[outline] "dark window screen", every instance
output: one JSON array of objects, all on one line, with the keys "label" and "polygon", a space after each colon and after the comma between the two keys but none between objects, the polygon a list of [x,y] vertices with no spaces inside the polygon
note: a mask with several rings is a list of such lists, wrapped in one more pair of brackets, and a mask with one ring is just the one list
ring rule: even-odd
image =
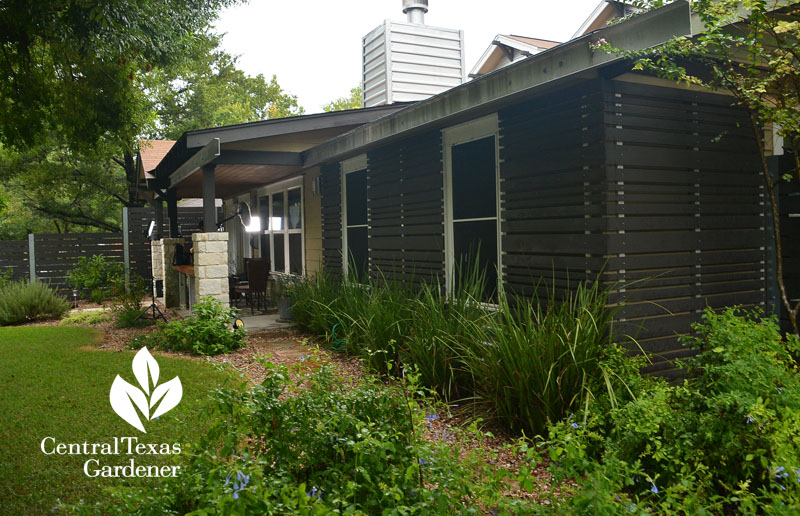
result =
[{"label": "dark window screen", "polygon": [[290,273],[295,274],[302,274],[302,235],[298,233],[289,234],[289,257]]},{"label": "dark window screen", "polygon": [[284,234],[273,234],[274,260],[274,270],[277,272],[285,272],[285,256],[284,254],[285,244],[284,240],[285,236]]},{"label": "dark window screen", "polygon": [[453,216],[454,220],[492,217],[496,217],[496,190],[495,137],[491,136],[452,147],[452,186]]},{"label": "dark window screen", "polygon": [[482,276],[484,281],[484,299],[489,300],[495,297],[497,278],[497,233],[496,220],[485,220],[487,221],[454,222],[453,227],[454,257],[454,284],[458,289],[464,279],[476,274]]},{"label": "dark window screen", "polygon": [[351,274],[355,274],[358,279],[365,279],[367,271],[367,255],[368,257],[367,247],[368,235],[366,227],[359,227],[355,228],[348,228],[347,231],[348,262],[349,266],[348,271]]},{"label": "dark window screen", "polygon": [[367,225],[367,193],[366,170],[362,170],[346,174],[346,200],[347,204],[346,211],[347,216],[346,220],[347,226],[363,225]]}]

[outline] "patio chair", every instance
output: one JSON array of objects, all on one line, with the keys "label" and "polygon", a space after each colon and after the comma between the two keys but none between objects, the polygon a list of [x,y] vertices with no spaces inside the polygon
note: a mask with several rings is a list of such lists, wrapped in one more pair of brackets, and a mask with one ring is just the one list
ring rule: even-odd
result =
[{"label": "patio chair", "polygon": [[246,284],[236,284],[233,289],[235,294],[244,294],[246,305],[250,307],[252,315],[256,306],[260,309],[266,309],[267,295],[267,282],[269,266],[269,261],[265,258],[254,258],[248,260],[246,264],[248,280]]}]

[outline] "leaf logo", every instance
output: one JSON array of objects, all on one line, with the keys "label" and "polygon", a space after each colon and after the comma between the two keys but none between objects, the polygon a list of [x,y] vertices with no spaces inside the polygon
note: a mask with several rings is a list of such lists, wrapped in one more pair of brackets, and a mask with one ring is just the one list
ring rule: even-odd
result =
[{"label": "leaf logo", "polygon": [[[122,419],[142,432],[147,433],[138,414],[143,415],[145,420],[152,420],[174,408],[180,401],[182,397],[182,384],[177,376],[169,381],[158,385],[159,365],[149,352],[145,346],[134,357],[132,367],[134,375],[139,384],[141,389],[129,383],[117,375],[112,384],[109,397],[112,408]],[[151,382],[153,388],[151,395],[150,391]]]}]

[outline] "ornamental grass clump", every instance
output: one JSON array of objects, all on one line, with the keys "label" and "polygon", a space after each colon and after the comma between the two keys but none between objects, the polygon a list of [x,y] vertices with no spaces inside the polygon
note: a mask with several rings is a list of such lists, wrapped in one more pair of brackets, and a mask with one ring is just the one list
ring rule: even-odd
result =
[{"label": "ornamental grass clump", "polygon": [[69,308],[69,304],[65,298],[49,287],[46,283],[38,281],[29,282],[21,280],[14,282],[9,282],[0,289],[0,326],[19,324],[44,319],[51,319],[60,318]]},{"label": "ornamental grass clump", "polygon": [[607,294],[597,283],[579,284],[558,299],[553,292],[541,302],[538,298],[509,297],[501,290],[491,304],[484,301],[485,279],[473,271],[449,295],[437,284],[420,284],[416,289],[380,276],[363,285],[347,278],[335,280],[323,273],[298,285],[293,293],[295,317],[299,325],[321,336],[336,349],[361,356],[372,370],[384,373],[397,373],[399,363],[413,366],[419,373],[423,384],[439,393],[448,401],[469,400],[481,416],[491,418],[517,431],[543,433],[548,425],[576,410],[599,387],[613,393],[606,363],[612,358],[625,356],[626,352],[614,345],[611,323],[614,315],[607,307]]},{"label": "ornamental grass clump", "polygon": [[472,376],[464,361],[468,349],[476,350],[485,343],[487,326],[493,316],[480,301],[480,294],[483,290],[480,282],[470,282],[455,290],[448,296],[441,285],[433,284],[423,284],[410,306],[411,329],[402,345],[402,360],[417,367],[423,383],[436,391],[449,401],[455,401],[472,396],[474,385]]},{"label": "ornamental grass clump", "polygon": [[607,295],[596,282],[580,284],[559,299],[551,292],[542,304],[535,293],[531,298],[510,298],[501,291],[496,311],[486,320],[487,324],[482,333],[482,340],[462,348],[462,360],[474,383],[474,397],[488,416],[498,419],[513,429],[526,431],[529,435],[544,433],[548,424],[561,420],[581,406],[596,386],[603,384],[603,361],[610,352],[622,353],[615,346],[611,325],[614,314],[606,307]]}]

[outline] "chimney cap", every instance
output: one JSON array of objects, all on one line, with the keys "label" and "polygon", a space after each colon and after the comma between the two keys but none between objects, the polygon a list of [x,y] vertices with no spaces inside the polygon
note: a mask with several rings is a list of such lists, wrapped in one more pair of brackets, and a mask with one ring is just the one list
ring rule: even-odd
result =
[{"label": "chimney cap", "polygon": [[428,13],[428,0],[403,0],[403,12],[404,14],[413,9],[421,9],[424,13]]}]

